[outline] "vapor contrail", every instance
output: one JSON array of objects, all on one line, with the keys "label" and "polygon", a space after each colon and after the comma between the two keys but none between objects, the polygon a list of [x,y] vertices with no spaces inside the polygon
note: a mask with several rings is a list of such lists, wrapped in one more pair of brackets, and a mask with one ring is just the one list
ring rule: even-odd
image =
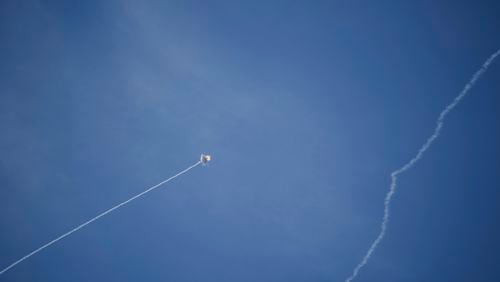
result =
[{"label": "vapor contrail", "polygon": [[494,61],[496,57],[500,55],[500,48],[488,58],[478,71],[477,71],[459,94],[450,104],[448,104],[440,114],[436,122],[436,126],[433,133],[421,147],[416,155],[408,162],[398,169],[391,173],[391,181],[390,188],[384,200],[384,214],[380,229],[380,233],[374,241],[361,261],[354,269],[351,275],[344,282],[349,282],[355,279],[362,267],[364,267],[381,241],[385,236],[390,215],[390,208],[391,200],[395,192],[396,192],[398,175],[412,168],[417,163],[439,135],[444,123],[445,118],[469,92],[476,82],[488,68],[490,64]]},{"label": "vapor contrail", "polygon": [[167,179],[151,187],[146,190],[119,204],[103,212],[87,221],[47,243],[38,248],[21,258],[16,261],[0,271],[0,275],[4,274],[4,273],[18,264],[39,252],[55,243],[77,231],[95,221],[109,213],[125,205],[149,192],[172,180],[185,173],[197,166],[202,164],[202,159],[182,171]]}]

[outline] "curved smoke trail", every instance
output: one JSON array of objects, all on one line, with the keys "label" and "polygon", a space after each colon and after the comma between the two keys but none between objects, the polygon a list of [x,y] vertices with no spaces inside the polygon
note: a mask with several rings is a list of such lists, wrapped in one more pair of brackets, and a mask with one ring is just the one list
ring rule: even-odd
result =
[{"label": "curved smoke trail", "polygon": [[144,191],[121,203],[103,212],[78,226],[36,249],[8,266],[0,271],[0,275],[4,274],[4,273],[18,264],[53,244],[77,231],[95,221],[109,213],[125,205],[149,192],[172,180],[194,168],[202,163],[202,161],[198,161],[198,162],[190,166],[182,171],[167,179],[151,187]]},{"label": "curved smoke trail", "polygon": [[491,55],[465,86],[458,96],[448,105],[445,108],[440,114],[436,122],[436,126],[433,133],[422,146],[414,157],[400,168],[391,173],[391,181],[390,188],[384,200],[384,214],[380,229],[380,233],[374,241],[361,261],[354,269],[351,275],[344,282],[350,282],[356,278],[361,268],[365,266],[375,250],[386,234],[387,226],[389,222],[390,212],[390,204],[397,187],[397,179],[398,175],[412,168],[417,163],[439,135],[444,123],[445,118],[469,92],[476,82],[500,53],[500,49]]}]

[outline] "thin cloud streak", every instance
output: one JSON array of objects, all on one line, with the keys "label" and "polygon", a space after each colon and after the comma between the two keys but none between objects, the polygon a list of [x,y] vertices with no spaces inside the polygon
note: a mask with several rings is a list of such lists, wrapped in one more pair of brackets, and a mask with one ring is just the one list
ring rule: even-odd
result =
[{"label": "thin cloud streak", "polygon": [[397,188],[397,183],[398,175],[410,169],[422,158],[424,153],[428,150],[435,140],[435,139],[439,137],[441,130],[444,124],[444,119],[458,104],[469,92],[476,82],[487,70],[489,66],[500,54],[500,49],[499,49],[489,57],[479,70],[475,73],[471,79],[464,87],[460,94],[456,96],[454,100],[449,104],[445,108],[440,114],[436,122],[436,126],[433,133],[422,146],[414,157],[400,168],[391,173],[391,181],[390,188],[384,200],[384,214],[380,229],[380,233],[374,241],[361,261],[354,269],[351,275],[344,282],[351,282],[357,277],[360,271],[367,263],[378,246],[385,236],[390,216],[390,206],[392,198]]},{"label": "thin cloud streak", "polygon": [[27,259],[46,248],[70,235],[102,217],[123,206],[144,195],[185,173],[202,163],[203,162],[199,161],[171,177],[155,185],[140,193],[125,201],[120,203],[85,222],[69,231],[63,234],[51,241],[45,244],[19,259],[2,270],[0,271],[0,275],[4,274],[5,272],[14,267],[18,264]]}]

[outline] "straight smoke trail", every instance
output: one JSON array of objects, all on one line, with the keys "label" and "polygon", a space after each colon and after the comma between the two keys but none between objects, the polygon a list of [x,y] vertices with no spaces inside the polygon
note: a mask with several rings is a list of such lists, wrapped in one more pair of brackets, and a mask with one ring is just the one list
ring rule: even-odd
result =
[{"label": "straight smoke trail", "polygon": [[102,217],[123,206],[144,195],[148,193],[166,183],[178,177],[192,169],[202,163],[201,159],[200,161],[192,165],[171,177],[155,185],[140,193],[125,201],[120,203],[85,222],[69,231],[63,234],[51,241],[45,244],[19,259],[2,270],[0,271],[0,275],[4,274],[5,272],[14,267],[18,264],[36,254],[46,248],[70,235]]},{"label": "straight smoke trail", "polygon": [[445,118],[458,104],[468,93],[469,91],[488,68],[491,63],[500,55],[500,49],[491,55],[465,86],[461,92],[455,98],[450,104],[448,104],[440,114],[436,122],[436,126],[433,133],[422,146],[418,151],[418,153],[409,161],[401,167],[391,173],[391,181],[390,188],[384,200],[384,213],[382,222],[380,228],[380,233],[373,242],[365,255],[359,264],[354,269],[351,275],[344,282],[350,282],[356,278],[360,271],[367,263],[378,246],[385,236],[390,216],[390,206],[392,198],[397,188],[397,180],[399,175],[410,169],[421,159],[423,155],[430,147],[439,136],[444,123]]}]

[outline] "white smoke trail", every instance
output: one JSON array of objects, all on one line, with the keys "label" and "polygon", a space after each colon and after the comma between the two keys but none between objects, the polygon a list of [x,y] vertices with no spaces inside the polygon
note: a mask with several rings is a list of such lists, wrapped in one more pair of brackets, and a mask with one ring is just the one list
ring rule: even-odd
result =
[{"label": "white smoke trail", "polygon": [[445,108],[440,114],[436,122],[436,126],[433,133],[422,146],[414,157],[400,168],[391,173],[391,181],[390,188],[384,200],[384,213],[379,235],[377,237],[373,242],[365,255],[359,264],[354,269],[351,275],[344,282],[349,282],[355,279],[362,267],[364,267],[381,241],[385,236],[390,215],[390,204],[397,187],[397,179],[398,175],[412,168],[417,163],[439,135],[444,123],[445,118],[469,92],[476,82],[500,53],[500,49],[491,55],[465,86],[458,96],[448,105]]},{"label": "white smoke trail", "polygon": [[77,231],[95,221],[109,213],[125,205],[149,192],[172,180],[185,173],[197,166],[201,164],[201,161],[198,162],[190,166],[182,171],[167,179],[151,187],[144,191],[121,203],[107,210],[87,221],[67,232],[63,234],[51,241],[38,248],[21,258],[16,261],[0,271],[0,275],[4,274],[4,273],[18,264],[53,244]]}]

